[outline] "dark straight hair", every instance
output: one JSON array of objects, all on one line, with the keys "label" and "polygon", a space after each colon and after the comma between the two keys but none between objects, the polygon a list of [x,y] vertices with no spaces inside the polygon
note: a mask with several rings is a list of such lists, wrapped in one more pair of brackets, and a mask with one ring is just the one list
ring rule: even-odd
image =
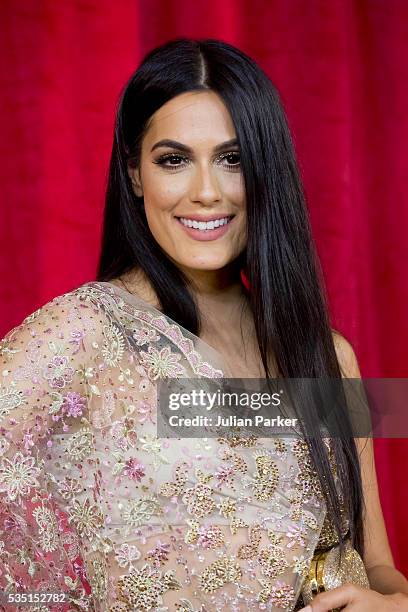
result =
[{"label": "dark straight hair", "polygon": [[[245,267],[251,290],[247,296],[253,313],[260,354],[267,377],[271,376],[272,364],[282,378],[342,378],[335,349],[322,273],[312,237],[303,188],[288,124],[277,90],[266,74],[249,56],[228,43],[213,39],[200,40],[177,38],[150,51],[124,88],[118,107],[108,181],[101,250],[97,280],[108,281],[132,269],[142,269],[150,281],[165,314],[196,335],[200,335],[200,315],[187,278],[159,246],[150,232],[144,211],[143,200],[134,194],[127,168],[139,166],[142,141],[152,115],[164,104],[179,94],[210,89],[218,94],[230,112],[240,149],[241,164],[246,196],[247,226],[247,247],[237,260],[237,268]],[[343,518],[340,511],[343,499],[349,521],[352,542],[362,556],[364,548],[362,517],[363,501],[361,475],[356,445],[349,426],[347,407],[338,407],[336,418],[342,425],[343,434],[332,438],[334,456],[341,488],[339,493],[334,479],[327,447],[321,437],[306,437],[312,462],[320,483],[330,517],[341,545]],[[318,410],[313,396],[301,398],[300,419],[310,431]]]}]

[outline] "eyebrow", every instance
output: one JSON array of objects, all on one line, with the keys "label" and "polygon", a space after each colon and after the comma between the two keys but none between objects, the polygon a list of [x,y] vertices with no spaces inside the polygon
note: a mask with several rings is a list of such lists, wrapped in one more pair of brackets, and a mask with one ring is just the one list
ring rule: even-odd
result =
[{"label": "eyebrow", "polygon": [[[192,149],[186,145],[176,141],[168,139],[163,139],[154,144],[151,150],[151,152],[160,147],[168,147],[187,153],[193,153]],[[229,148],[238,144],[237,138],[233,138],[218,145],[214,147],[214,152],[217,153]]]}]

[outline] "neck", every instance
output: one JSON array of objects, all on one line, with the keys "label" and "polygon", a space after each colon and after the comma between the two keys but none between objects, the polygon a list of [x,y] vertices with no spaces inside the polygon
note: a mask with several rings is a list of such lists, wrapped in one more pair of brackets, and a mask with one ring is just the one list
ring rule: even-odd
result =
[{"label": "neck", "polygon": [[210,302],[214,303],[232,300],[242,296],[243,290],[239,274],[239,267],[236,262],[234,262],[218,270],[194,270],[181,267],[180,268],[190,282],[190,286],[198,301]]},{"label": "neck", "polygon": [[[212,315],[221,315],[226,312],[230,312],[230,308],[225,309],[226,306],[233,308],[238,305],[246,303],[246,295],[240,279],[238,262],[234,262],[219,270],[194,270],[180,266],[181,270],[185,275],[190,283],[190,289],[193,293],[200,311]],[[136,294],[160,310],[160,305],[149,280],[140,268],[135,268],[120,277],[120,286],[124,285],[127,290]]]},{"label": "neck", "polygon": [[213,333],[219,334],[220,327],[227,329],[232,325],[239,324],[243,309],[247,308],[247,297],[241,281],[237,264],[233,263],[219,270],[195,270],[180,268],[190,282],[190,289],[194,295],[201,317],[202,328],[201,335],[211,337]]}]

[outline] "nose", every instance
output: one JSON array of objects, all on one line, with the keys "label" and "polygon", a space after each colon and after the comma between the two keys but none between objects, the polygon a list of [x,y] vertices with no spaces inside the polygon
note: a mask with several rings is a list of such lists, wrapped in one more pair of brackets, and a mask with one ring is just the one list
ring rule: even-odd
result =
[{"label": "nose", "polygon": [[221,193],[217,178],[212,168],[204,164],[197,168],[191,180],[190,191],[190,200],[195,203],[200,203],[206,205],[210,205],[221,200]]}]

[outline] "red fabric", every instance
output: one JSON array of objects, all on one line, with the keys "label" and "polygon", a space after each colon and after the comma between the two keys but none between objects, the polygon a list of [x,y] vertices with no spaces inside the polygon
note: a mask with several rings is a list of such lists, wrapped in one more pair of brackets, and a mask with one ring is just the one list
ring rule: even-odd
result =
[{"label": "red fabric", "polygon": [[[408,344],[408,282],[404,266],[408,260],[406,183],[408,128],[408,80],[406,72],[408,4],[403,0],[222,0],[186,2],[151,0],[71,0],[64,2],[25,0],[0,2],[1,156],[1,256],[0,263],[1,336],[36,307],[58,294],[94,278],[99,246],[105,182],[111,143],[114,113],[119,91],[145,51],[177,35],[222,38],[252,55],[272,78],[280,90],[294,136],[306,188],[314,232],[323,265],[333,318],[333,325],[353,344],[364,377],[407,377],[406,348]],[[408,440],[376,440],[376,455],[383,508],[397,567],[408,574],[408,532],[405,527],[408,492],[404,470]]]}]

